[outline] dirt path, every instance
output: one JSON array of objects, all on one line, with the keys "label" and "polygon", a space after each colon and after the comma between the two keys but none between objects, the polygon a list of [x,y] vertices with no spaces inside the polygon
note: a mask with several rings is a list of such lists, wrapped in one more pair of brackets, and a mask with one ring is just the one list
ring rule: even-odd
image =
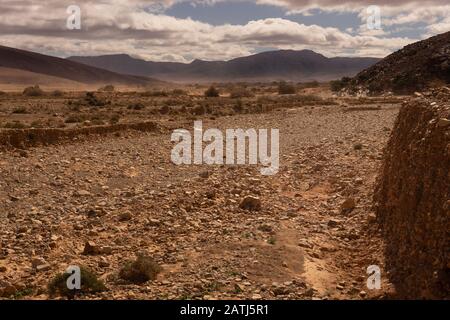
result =
[{"label": "dirt path", "polygon": [[[31,298],[46,298],[46,285],[51,277],[71,264],[86,265],[101,276],[110,290],[93,297],[154,299],[159,298],[276,299],[345,298],[376,297],[385,292],[369,292],[365,286],[367,265],[382,264],[382,243],[371,220],[371,200],[374,180],[380,163],[382,149],[398,109],[394,106],[384,105],[381,110],[347,112],[341,107],[302,108],[257,115],[243,115],[204,120],[204,127],[231,128],[280,128],[281,171],[275,176],[261,176],[257,167],[245,166],[176,166],[170,162],[170,135],[126,132],[119,137],[113,135],[78,143],[32,149],[26,152],[9,152],[0,154],[0,249],[1,281],[12,284]],[[156,281],[141,286],[125,284],[118,279],[117,272],[125,262],[140,252],[146,252],[165,268]],[[262,201],[262,211],[252,212],[239,209],[239,204],[246,195],[257,195]],[[81,254],[86,240],[111,249],[108,254],[89,256]],[[49,266],[37,273],[31,267],[33,258],[40,259]],[[341,205],[350,198],[355,200],[355,209],[341,212]],[[178,125],[191,130],[193,123],[185,121]],[[205,170],[209,170],[209,178],[202,177]]]}]

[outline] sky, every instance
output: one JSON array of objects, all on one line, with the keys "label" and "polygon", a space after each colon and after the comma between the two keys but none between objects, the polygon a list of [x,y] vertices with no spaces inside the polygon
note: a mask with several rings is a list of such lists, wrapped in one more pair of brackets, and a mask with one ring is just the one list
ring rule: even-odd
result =
[{"label": "sky", "polygon": [[189,62],[195,59],[210,60],[227,60],[264,51],[284,49],[310,49],[328,56],[353,56],[384,57],[408,44],[450,30],[450,1],[445,0],[298,0],[68,0],[0,0],[0,45],[13,47],[61,57],[76,55],[96,55],[125,53],[145,60]]}]

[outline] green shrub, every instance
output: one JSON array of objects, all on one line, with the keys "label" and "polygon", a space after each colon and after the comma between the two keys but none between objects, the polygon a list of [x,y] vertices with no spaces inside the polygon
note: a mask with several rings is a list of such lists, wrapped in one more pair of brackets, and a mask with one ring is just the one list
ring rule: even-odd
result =
[{"label": "green shrub", "polygon": [[37,85],[29,87],[28,87],[24,89],[23,94],[23,95],[28,96],[42,96],[44,95],[44,91]]},{"label": "green shrub", "polygon": [[283,81],[278,84],[278,94],[282,95],[287,94],[295,94],[296,92],[296,90],[294,86]]},{"label": "green shrub", "polygon": [[214,86],[210,86],[204,93],[205,97],[219,97],[219,92]]},{"label": "green shrub", "polygon": [[392,88],[394,93],[399,94],[407,94],[417,90],[421,90],[421,82],[415,75],[408,73],[405,74],[397,75],[392,81]]},{"label": "green shrub", "polygon": [[243,106],[242,102],[241,100],[237,100],[236,104],[233,107],[234,112],[238,113],[242,113],[244,109]]},{"label": "green shrub", "polygon": [[43,125],[42,121],[38,120],[35,120],[31,122],[30,127],[35,128],[42,128],[44,127],[44,123]]},{"label": "green shrub", "polygon": [[343,77],[342,79],[333,81],[330,82],[330,86],[332,91],[334,92],[338,92],[345,88],[350,84],[351,78],[347,77]]},{"label": "green shrub", "polygon": [[84,267],[80,267],[81,285],[80,289],[72,289],[72,290],[67,287],[67,280],[71,274],[67,273],[62,273],[57,275],[49,282],[48,287],[48,291],[51,297],[52,296],[58,295],[67,297],[72,298],[76,295],[81,295],[85,294],[101,292],[107,290],[106,286],[104,285],[103,281],[99,280],[93,272],[88,269]]},{"label": "green shrub", "polygon": [[4,126],[4,128],[13,129],[23,129],[28,127],[20,121],[14,121],[12,122],[7,122]]},{"label": "green shrub", "polygon": [[111,92],[115,91],[115,87],[113,85],[109,84],[110,85],[106,85],[98,89],[98,91],[103,92]]},{"label": "green shrub", "polygon": [[165,91],[151,90],[153,91],[148,91],[144,92],[141,94],[142,96],[151,97],[167,97],[168,95],[169,94]]},{"label": "green shrub", "polygon": [[60,90],[56,90],[52,91],[51,95],[54,97],[60,97],[64,96],[64,92]]},{"label": "green shrub", "polygon": [[151,258],[146,256],[138,256],[136,260],[127,262],[123,268],[119,271],[119,277],[129,282],[133,283],[138,284],[146,282],[150,280],[155,280],[158,273],[162,270],[160,266]]},{"label": "green shrub", "polygon": [[64,122],[67,123],[76,123],[83,122],[85,119],[79,115],[69,115],[65,120]]},{"label": "green shrub", "polygon": [[27,109],[25,107],[21,106],[16,108],[12,111],[12,113],[17,114],[24,114],[29,113]]},{"label": "green shrub", "polygon": [[207,108],[203,105],[199,105],[195,107],[192,110],[192,114],[195,115],[203,115],[207,112]]},{"label": "green shrub", "polygon": [[309,82],[303,83],[300,85],[304,88],[316,88],[320,86],[319,82],[317,81],[313,81]]},{"label": "green shrub", "polygon": [[128,105],[127,109],[140,110],[144,109],[146,107],[143,104],[139,103],[135,103]]},{"label": "green shrub", "polygon": [[116,124],[118,123],[120,119],[120,115],[119,114],[115,114],[113,115],[112,115],[109,121],[110,124]]},{"label": "green shrub", "polygon": [[176,96],[186,95],[187,94],[186,91],[185,91],[181,89],[173,89],[172,94]]},{"label": "green shrub", "polygon": [[237,98],[246,98],[253,97],[254,95],[253,93],[245,88],[235,88],[231,90],[230,94],[230,98],[236,99]]},{"label": "green shrub", "polygon": [[85,101],[88,105],[93,106],[102,106],[106,105],[106,102],[97,98],[93,92],[87,92],[85,97]]}]

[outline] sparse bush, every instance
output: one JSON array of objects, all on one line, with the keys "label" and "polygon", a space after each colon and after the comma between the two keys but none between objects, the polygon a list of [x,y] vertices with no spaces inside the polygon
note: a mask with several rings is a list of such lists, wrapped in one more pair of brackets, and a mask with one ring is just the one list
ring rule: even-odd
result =
[{"label": "sparse bush", "polygon": [[230,98],[236,99],[237,98],[247,98],[255,96],[253,94],[253,93],[245,88],[234,88],[230,93]]},{"label": "sparse bush", "polygon": [[20,121],[14,121],[12,122],[7,122],[4,126],[4,128],[13,129],[23,129],[28,127]]},{"label": "sparse bush", "polygon": [[64,96],[64,92],[60,90],[55,90],[50,94],[54,97],[60,97]]},{"label": "sparse bush", "polygon": [[135,103],[128,105],[127,109],[137,110],[141,110],[145,108],[145,106],[141,103]]},{"label": "sparse bush", "polygon": [[138,284],[146,282],[150,280],[155,280],[158,273],[162,270],[160,266],[150,257],[139,255],[135,261],[131,261],[127,262],[123,268],[119,271],[119,277],[123,279],[132,283]]},{"label": "sparse bush", "polygon": [[351,80],[352,79],[348,77],[344,77],[340,80],[331,81],[330,84],[331,90],[334,92],[338,92],[347,87]]},{"label": "sparse bush", "polygon": [[421,82],[415,75],[406,73],[406,74],[397,75],[392,81],[392,88],[394,93],[399,94],[407,94],[417,90],[420,90]]},{"label": "sparse bush", "polygon": [[203,114],[207,113],[207,107],[206,107],[203,105],[199,105],[195,107],[192,110],[192,114],[195,115],[205,115]]},{"label": "sparse bush", "polygon": [[186,91],[185,91],[181,89],[174,89],[172,92],[172,94],[176,96],[185,95],[187,94]]},{"label": "sparse bush", "polygon": [[28,96],[42,96],[44,95],[44,91],[37,85],[29,87],[28,87],[24,89],[23,94],[23,95]]},{"label": "sparse bush", "polygon": [[28,113],[28,111],[25,107],[21,106],[16,108],[12,111],[12,113],[17,114],[24,114]]},{"label": "sparse bush", "polygon": [[237,100],[236,104],[233,107],[234,112],[238,113],[242,113],[244,109],[243,106],[242,102],[241,100]]},{"label": "sparse bush", "polygon": [[70,115],[65,119],[65,123],[77,123],[82,122],[84,121],[83,117],[82,117],[79,115]]},{"label": "sparse bush", "polygon": [[295,94],[296,92],[296,90],[294,86],[283,81],[278,84],[278,94],[282,95],[287,94]]},{"label": "sparse bush", "polygon": [[99,119],[91,119],[93,120],[85,121],[83,124],[87,126],[88,126],[95,125],[93,126],[105,125],[105,122],[103,120]]},{"label": "sparse bush", "polygon": [[86,103],[91,106],[102,106],[106,105],[106,102],[97,98],[93,92],[87,92],[85,98]]},{"label": "sparse bush", "polygon": [[31,122],[30,127],[35,128],[42,128],[44,127],[44,123],[43,125],[42,121],[38,120],[35,120]]},{"label": "sparse bush", "polygon": [[118,123],[120,119],[120,115],[118,114],[113,114],[115,115],[111,116],[110,121],[109,119],[110,124],[116,124]]},{"label": "sparse bush", "polygon": [[103,92],[113,92],[115,91],[115,87],[113,85],[109,84],[110,85],[106,85],[98,89],[98,91]]},{"label": "sparse bush", "polygon": [[161,91],[155,90],[157,91],[148,91],[144,92],[141,94],[142,96],[153,97],[167,97],[168,95],[169,94],[165,91]]},{"label": "sparse bush", "polygon": [[219,97],[219,92],[214,86],[210,86],[204,93],[205,97]]},{"label": "sparse bush", "polygon": [[88,269],[84,267],[80,267],[81,284],[81,288],[72,290],[67,287],[67,280],[71,274],[67,273],[62,273],[57,275],[49,282],[48,287],[48,291],[50,296],[54,296],[58,294],[65,297],[72,298],[76,295],[80,295],[85,294],[101,292],[107,290],[106,286],[104,285],[103,281],[99,280],[93,272]]},{"label": "sparse bush", "polygon": [[301,84],[303,88],[316,88],[320,86],[318,85],[320,85],[318,81],[310,81],[312,82],[308,82]]}]

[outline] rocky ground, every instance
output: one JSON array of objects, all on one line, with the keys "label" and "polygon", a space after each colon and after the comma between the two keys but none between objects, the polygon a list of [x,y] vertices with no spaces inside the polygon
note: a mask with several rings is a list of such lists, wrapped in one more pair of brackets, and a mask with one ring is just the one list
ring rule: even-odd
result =
[{"label": "rocky ground", "polygon": [[[382,272],[382,290],[369,290],[366,285],[368,265],[379,265],[383,269],[383,246],[372,209],[373,186],[381,163],[382,149],[386,143],[399,108],[399,104],[380,104],[379,108],[357,108],[338,105],[281,109],[259,114],[239,114],[203,118],[205,128],[280,128],[280,172],[273,176],[262,176],[256,166],[240,166],[174,165],[170,159],[170,129],[159,133],[144,133],[127,131],[82,141],[22,150],[9,150],[0,154],[0,290],[5,298],[48,299],[47,285],[51,278],[71,265],[83,265],[95,272],[105,283],[108,291],[80,297],[86,299],[246,299],[354,299],[387,297],[390,287]],[[139,285],[127,283],[117,275],[120,268],[140,252],[150,256],[163,268],[156,280]],[[180,118],[160,121],[161,127],[193,129],[193,121]],[[238,207],[247,195],[259,198],[261,210],[245,210]],[[85,254],[86,241],[96,249]]]}]

